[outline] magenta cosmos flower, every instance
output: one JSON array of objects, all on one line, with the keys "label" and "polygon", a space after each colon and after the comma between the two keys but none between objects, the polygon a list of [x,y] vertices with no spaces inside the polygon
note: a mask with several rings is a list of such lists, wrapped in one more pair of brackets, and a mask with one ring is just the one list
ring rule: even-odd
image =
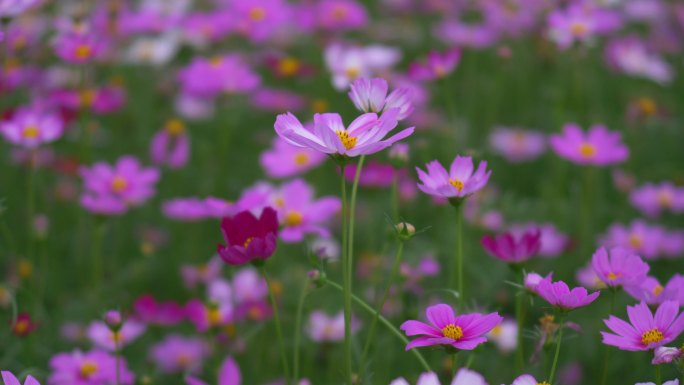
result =
[{"label": "magenta cosmos flower", "polygon": [[509,228],[512,233],[519,236],[529,231],[537,230],[541,232],[540,241],[541,245],[538,254],[542,257],[550,258],[555,257],[566,251],[570,245],[570,238],[568,235],[561,232],[551,223],[528,223],[524,224],[512,224]]},{"label": "magenta cosmos flower", "polygon": [[56,55],[65,62],[77,64],[84,64],[89,63],[97,59],[101,58],[107,49],[107,42],[101,38],[102,34],[95,33],[86,26],[80,29],[74,26],[75,30],[63,32],[57,36],[54,42],[54,47]]},{"label": "magenta cosmos flower", "polygon": [[457,47],[444,52],[432,51],[427,56],[422,62],[414,62],[410,64],[408,72],[409,77],[413,79],[422,81],[440,79],[450,74],[455,68],[459,62],[461,57],[461,51]]},{"label": "magenta cosmos flower", "polygon": [[474,313],[455,316],[452,308],[445,304],[439,304],[426,308],[426,314],[429,324],[414,320],[410,320],[403,323],[400,328],[409,336],[421,336],[411,341],[406,347],[406,350],[417,347],[437,345],[444,345],[463,350],[470,350],[487,341],[486,334],[502,322],[503,318],[496,312],[485,315]]},{"label": "magenta cosmos flower", "polygon": [[34,108],[21,108],[8,120],[0,122],[0,132],[8,142],[25,148],[34,149],[42,144],[52,142],[58,139],[62,136],[64,127],[63,122],[59,115],[51,113],[47,113]]},{"label": "magenta cosmos flower", "polygon": [[[2,377],[3,381],[5,385],[21,385],[21,383],[14,374],[8,371],[2,371],[0,373]],[[35,378],[30,375],[28,375],[24,381],[24,385],[41,385]]]},{"label": "magenta cosmos flower", "polygon": [[653,350],[670,342],[677,338],[684,329],[684,314],[679,314],[679,303],[675,301],[665,301],[659,306],[654,316],[645,301],[633,306],[626,307],[630,323],[611,315],[604,323],[614,333],[601,332],[604,344],[617,347],[622,350],[633,351]]},{"label": "magenta cosmos flower", "polygon": [[[233,358],[229,357],[223,361],[218,371],[217,385],[241,385],[241,374],[240,369],[236,361]],[[185,379],[187,385],[206,385],[208,384],[201,380],[195,377],[189,376]]]},{"label": "magenta cosmos flower", "polygon": [[389,147],[394,143],[411,135],[415,127],[408,128],[386,139],[384,137],[398,125],[397,117],[400,111],[397,107],[386,111],[380,118],[374,113],[367,113],[360,116],[347,127],[345,127],[339,114],[333,113],[315,114],[313,128],[309,129],[302,125],[298,119],[290,113],[278,115],[274,127],[279,136],[291,144],[299,147],[310,148],[323,153],[352,157],[360,155],[367,155],[375,153]]},{"label": "magenta cosmos flower", "polygon": [[[114,355],[100,350],[93,350],[84,353],[77,350],[71,353],[60,353],[54,356],[50,360],[49,365],[52,370],[47,382],[54,385],[106,385],[115,384],[117,379],[116,368],[116,359]],[[134,376],[127,368],[125,360],[121,358],[119,366],[120,383],[126,385],[134,383]]]},{"label": "magenta cosmos flower", "polygon": [[231,265],[240,265],[252,262],[264,261],[270,257],[276,249],[278,230],[278,220],[276,211],[270,207],[265,207],[259,218],[248,211],[243,211],[232,217],[228,217],[224,218],[221,224],[221,228],[224,238],[227,242],[227,245],[219,244],[217,248],[218,253],[225,262]]},{"label": "magenta cosmos flower", "polygon": [[550,304],[557,308],[564,311],[568,311],[589,305],[599,296],[600,292],[596,292],[589,294],[584,287],[576,287],[570,290],[567,284],[563,281],[553,282],[550,277],[542,280],[536,287],[536,293]]},{"label": "magenta cosmos flower", "polygon": [[539,252],[541,245],[541,232],[537,230],[523,232],[519,237],[509,232],[495,236],[487,235],[483,236],[481,240],[482,246],[489,254],[506,263],[519,263],[527,261]]},{"label": "magenta cosmos flower", "polygon": [[80,203],[91,212],[103,214],[122,213],[129,207],[139,206],[155,194],[155,185],[160,176],[158,170],[154,168],[144,168],[134,156],[122,156],[113,167],[101,161],[90,167],[81,167],[80,173],[84,181],[85,190]]},{"label": "magenta cosmos flower", "polygon": [[632,252],[628,249],[618,247],[610,249],[610,253],[606,248],[602,247],[595,252],[592,258],[592,266],[599,279],[609,287],[628,286],[639,284],[645,279],[650,267],[637,255]]},{"label": "magenta cosmos flower", "polygon": [[602,125],[593,125],[586,134],[579,126],[573,123],[564,125],[562,134],[557,134],[551,135],[550,140],[551,147],[558,155],[575,163],[583,165],[592,165],[605,166],[620,163],[627,159],[629,152],[627,146],[622,143],[620,133],[608,131],[606,127]]},{"label": "magenta cosmos flower", "polygon": [[301,174],[321,164],[326,158],[325,154],[315,150],[291,145],[284,138],[276,137],[271,148],[263,152],[260,156],[260,164],[270,178],[285,178]]},{"label": "magenta cosmos flower", "polygon": [[665,211],[670,211],[673,213],[684,213],[684,188],[675,186],[670,182],[664,182],[659,184],[648,183],[633,190],[630,195],[630,202],[642,213],[651,217],[656,217]]},{"label": "magenta cosmos flower", "polygon": [[173,119],[168,121],[162,129],[156,133],[152,139],[150,146],[150,158],[155,165],[166,165],[170,168],[175,169],[181,168],[187,164],[190,153],[190,141],[183,122],[177,119]]},{"label": "magenta cosmos flower", "polygon": [[464,198],[482,189],[488,182],[491,172],[486,170],[487,162],[482,160],[478,166],[477,170],[473,173],[473,162],[471,157],[467,157],[457,156],[452,163],[448,172],[437,160],[431,162],[426,165],[427,173],[416,167],[419,178],[422,184],[418,184],[419,189],[428,194],[436,197],[447,198]]},{"label": "magenta cosmos flower", "polygon": [[388,85],[387,80],[380,78],[367,79],[363,78],[355,81],[351,84],[348,95],[358,110],[368,113],[370,112],[379,113],[395,108],[399,108],[399,113],[396,118],[398,121],[404,119],[410,115],[414,108],[411,99],[411,91],[407,88],[399,88],[393,91],[388,95]]},{"label": "magenta cosmos flower", "polygon": [[180,335],[172,334],[167,336],[160,342],[152,346],[149,352],[149,356],[161,370],[165,373],[192,372],[196,372],[201,369],[203,360],[207,357],[210,351],[207,345],[201,338],[195,337],[185,337]]}]

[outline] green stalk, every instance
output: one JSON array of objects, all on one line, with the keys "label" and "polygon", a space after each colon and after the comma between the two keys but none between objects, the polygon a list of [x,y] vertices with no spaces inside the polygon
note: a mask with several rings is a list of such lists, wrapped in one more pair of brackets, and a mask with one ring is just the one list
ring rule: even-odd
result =
[{"label": "green stalk", "polygon": [[301,333],[301,322],[304,302],[307,296],[308,292],[309,281],[306,280],[302,288],[299,299],[297,307],[295,323],[294,339],[293,360],[293,380],[296,384],[299,380],[300,343]]},{"label": "green stalk", "polygon": [[349,281],[350,275],[347,271],[349,265],[347,261],[348,257],[348,206],[346,189],[345,170],[345,166],[341,163],[340,168],[342,207],[342,258],[343,294],[343,303],[345,324],[344,343],[344,368],[345,378],[347,385],[352,385],[352,369],[351,356],[352,352],[351,341],[351,331],[350,327],[351,319],[351,284]]},{"label": "green stalk", "polygon": [[[609,346],[605,345],[604,348],[604,357],[602,377],[601,384],[606,385],[609,372],[610,364],[610,360],[611,350]],[[609,296],[610,298],[609,316],[614,313],[614,307],[615,297],[616,291],[614,287],[609,288],[610,294]]]},{"label": "green stalk", "polygon": [[[405,344],[409,344],[409,340],[403,335],[399,329],[395,327],[392,323],[380,314],[378,317],[380,322],[401,341]],[[425,371],[432,372],[432,370],[420,352],[415,349],[411,349],[411,351],[419,362]],[[372,315],[376,314],[376,310],[361,299],[354,295],[352,295],[353,300],[360,306],[370,314]],[[326,280],[326,283],[330,286],[340,291],[344,290],[342,286],[330,280]]]},{"label": "green stalk", "polygon": [[655,365],[656,377],[656,385],[662,385],[662,378],[660,365]]},{"label": "green stalk", "polygon": [[277,302],[273,291],[271,283],[266,270],[265,265],[261,265],[261,272],[267,284],[268,288],[271,305],[273,309],[273,313],[277,336],[279,343],[282,363],[285,380],[286,385],[291,385],[291,380],[289,373],[288,361],[284,343],[282,329]]},{"label": "green stalk", "polygon": [[391,206],[392,218],[395,224],[399,222],[399,211],[398,176],[398,171],[395,167],[391,188]]},{"label": "green stalk", "polygon": [[93,236],[91,242],[92,274],[94,288],[99,290],[103,281],[104,275],[104,263],[102,253],[102,244],[105,232],[106,232],[106,223],[103,218],[95,217],[96,224],[93,230]]},{"label": "green stalk", "polygon": [[[381,312],[389,296],[390,290],[395,279],[398,273],[403,252],[404,246],[404,241],[400,239],[390,274],[384,293],[380,302],[376,308],[375,315],[371,323],[368,335],[366,338],[366,342],[361,357],[361,362],[363,363],[368,355],[371,343],[373,340],[378,320]],[[362,371],[365,366],[366,365],[362,365]]]},{"label": "green stalk", "polygon": [[[515,310],[516,320],[518,327],[517,341],[516,358],[516,367],[518,372],[522,372],[524,368],[524,348],[522,334],[525,316],[523,306],[524,308],[525,293],[524,289],[516,293]],[[524,286],[523,268],[516,268],[519,282]]]},{"label": "green stalk", "polygon": [[560,316],[559,323],[560,326],[557,337],[555,354],[551,370],[548,381],[548,383],[553,384],[553,381],[557,366],[561,345],[564,327],[564,316]]},{"label": "green stalk", "polygon": [[35,212],[35,190],[36,168],[35,164],[36,152],[32,151],[29,160],[29,172],[27,180],[27,212],[26,225],[27,247],[26,258],[35,266],[35,261],[33,260],[34,254],[34,232],[33,223]]},{"label": "green stalk", "polygon": [[457,238],[455,251],[457,287],[459,298],[459,304],[461,308],[465,302],[463,268],[463,228],[462,224],[463,220],[462,203],[461,203],[456,206],[456,232]]},{"label": "green stalk", "polygon": [[115,385],[120,385],[120,366],[121,354],[119,345],[118,338],[114,338],[115,350],[115,364],[116,380]]}]

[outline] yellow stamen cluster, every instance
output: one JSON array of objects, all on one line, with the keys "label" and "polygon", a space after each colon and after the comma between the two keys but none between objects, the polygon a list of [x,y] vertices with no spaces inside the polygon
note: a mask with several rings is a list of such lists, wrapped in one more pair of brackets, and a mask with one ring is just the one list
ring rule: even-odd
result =
[{"label": "yellow stamen cluster", "polygon": [[123,191],[128,187],[128,183],[126,179],[120,176],[115,176],[117,177],[114,177],[111,183],[111,187],[113,191],[118,193]]},{"label": "yellow stamen cluster", "polygon": [[343,130],[337,130],[336,133],[344,146],[348,151],[356,146],[357,138],[355,137],[350,137],[347,131]]},{"label": "yellow stamen cluster", "polygon": [[115,331],[117,332],[112,332],[109,337],[112,342],[118,343],[122,341],[123,337],[120,331]]},{"label": "yellow stamen cluster", "polygon": [[308,153],[300,152],[294,155],[294,163],[298,166],[303,166],[308,164],[309,162],[309,157]]},{"label": "yellow stamen cluster", "polygon": [[77,59],[88,59],[92,54],[92,47],[88,45],[84,44],[77,46],[74,52],[75,55]]},{"label": "yellow stamen cluster", "polygon": [[22,319],[17,321],[14,327],[14,332],[19,335],[23,335],[29,331],[30,327],[29,321],[25,320],[26,319]]},{"label": "yellow stamen cluster", "polygon": [[642,239],[639,235],[635,234],[631,234],[629,237],[628,242],[630,246],[631,247],[637,249],[641,248],[643,244],[643,240]]},{"label": "yellow stamen cluster", "polygon": [[610,280],[614,280],[622,276],[622,273],[617,273],[609,272],[607,276],[608,279]]},{"label": "yellow stamen cluster", "polygon": [[352,80],[358,78],[360,74],[360,69],[356,67],[350,67],[345,70],[345,72],[346,76]]},{"label": "yellow stamen cluster", "polygon": [[209,306],[206,310],[206,314],[208,322],[211,325],[217,325],[221,323],[221,318],[222,320],[221,314],[217,306]]},{"label": "yellow stamen cluster", "polygon": [[262,21],[266,16],[266,12],[264,8],[260,7],[254,7],[250,9],[249,14],[249,18],[253,21]]},{"label": "yellow stamen cluster", "polygon": [[663,334],[659,329],[655,328],[649,330],[642,334],[642,338],[641,339],[644,346],[647,346],[652,343],[656,343],[662,341],[664,338]]},{"label": "yellow stamen cluster", "polygon": [[88,378],[94,374],[99,370],[98,365],[94,362],[90,361],[86,361],[81,364],[80,369],[80,373],[81,377],[86,378]]},{"label": "yellow stamen cluster", "polygon": [[288,212],[285,217],[285,225],[289,227],[297,226],[303,223],[303,215],[298,211],[293,210],[289,212]]},{"label": "yellow stamen cluster", "polygon": [[348,15],[348,8],[343,5],[340,5],[336,6],[332,13],[333,14],[333,18],[337,20],[344,20]]},{"label": "yellow stamen cluster", "polygon": [[656,296],[659,296],[662,292],[664,289],[665,288],[661,285],[657,285],[653,290],[653,294]]},{"label": "yellow stamen cluster", "polygon": [[38,137],[40,133],[40,131],[38,127],[34,125],[30,125],[30,126],[25,127],[23,131],[23,137],[27,139],[32,139]]},{"label": "yellow stamen cluster", "polygon": [[457,178],[453,178],[449,180],[449,183],[454,187],[460,192],[463,190],[464,186],[464,182]]},{"label": "yellow stamen cluster", "polygon": [[594,157],[596,154],[596,148],[593,144],[587,143],[583,143],[579,148],[579,152],[583,157],[588,158]]},{"label": "yellow stamen cluster", "polygon": [[91,106],[94,102],[96,98],[96,92],[93,90],[89,89],[85,89],[85,90],[80,91],[79,95],[80,103],[81,107],[87,107]]},{"label": "yellow stamen cluster", "polygon": [[580,37],[585,35],[588,31],[588,30],[587,26],[583,23],[576,22],[571,25],[570,30],[573,36]]},{"label": "yellow stamen cluster", "polygon": [[672,194],[668,191],[664,190],[658,192],[657,197],[658,204],[662,207],[663,207],[667,208],[672,206],[673,200]]},{"label": "yellow stamen cluster", "polygon": [[444,337],[449,338],[456,341],[462,338],[463,336],[463,332],[461,327],[453,324],[449,324],[442,329],[442,333]]},{"label": "yellow stamen cluster", "polygon": [[252,241],[253,239],[254,238],[250,237],[246,239],[243,245],[244,248],[247,248]]},{"label": "yellow stamen cluster", "polygon": [[177,119],[171,119],[165,123],[165,129],[170,135],[175,136],[182,135],[185,131],[185,126],[183,122],[181,120]]},{"label": "yellow stamen cluster", "polygon": [[491,336],[497,337],[500,336],[502,332],[502,328],[500,324],[496,326],[490,331]]},{"label": "yellow stamen cluster", "polygon": [[286,76],[292,76],[296,75],[299,71],[301,66],[300,61],[294,58],[290,57],[286,57],[278,61],[278,71],[281,75]]}]

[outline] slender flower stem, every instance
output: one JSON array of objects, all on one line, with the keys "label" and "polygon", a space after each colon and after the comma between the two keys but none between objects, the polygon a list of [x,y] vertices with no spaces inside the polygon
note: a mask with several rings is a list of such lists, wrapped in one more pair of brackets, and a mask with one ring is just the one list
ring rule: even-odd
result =
[{"label": "slender flower stem", "polygon": [[120,385],[120,369],[121,353],[119,343],[119,338],[114,338],[115,352],[115,370],[116,380],[115,384]]},{"label": "slender flower stem", "polygon": [[347,272],[349,264],[347,263],[348,255],[348,207],[345,174],[345,169],[344,165],[340,165],[341,190],[342,208],[342,259],[343,297],[344,318],[345,322],[344,345],[344,368],[345,378],[347,385],[352,385],[351,340],[351,329],[347,327],[350,323],[351,315],[351,283],[349,282],[350,274]]},{"label": "slender flower stem", "polygon": [[36,263],[33,261],[35,245],[34,246],[35,237],[33,223],[35,212],[35,183],[37,170],[36,163],[37,154],[33,149],[29,156],[29,171],[27,181],[27,189],[26,193],[27,199],[26,224],[26,235],[27,245],[26,258],[32,263]]},{"label": "slender flower stem", "polygon": [[300,346],[301,331],[302,327],[301,322],[304,304],[306,298],[308,294],[309,282],[310,281],[306,280],[302,288],[298,302],[295,323],[293,355],[293,380],[296,384],[299,379],[299,370],[300,350]]},{"label": "slender flower stem", "polygon": [[391,206],[392,218],[395,224],[399,222],[399,202],[398,181],[399,177],[398,176],[399,170],[395,168],[391,187]]},{"label": "slender flower stem", "polygon": [[377,305],[375,313],[369,329],[369,332],[366,338],[366,342],[361,357],[361,362],[364,362],[369,352],[371,342],[373,341],[378,319],[383,308],[389,296],[390,290],[395,279],[398,273],[403,252],[404,246],[404,241],[400,240],[398,246],[388,281],[383,295],[380,302]]},{"label": "slender flower stem", "polygon": [[463,217],[462,202],[456,206],[456,246],[455,250],[456,254],[455,256],[456,266],[457,287],[459,298],[459,304],[461,308],[465,302],[463,268],[463,229],[462,225]]},{"label": "slender flower stem", "polygon": [[93,236],[91,242],[91,249],[92,267],[93,269],[92,274],[94,282],[94,287],[97,289],[101,288],[104,276],[104,263],[102,253],[102,244],[106,229],[106,221],[102,218],[96,217],[94,221],[98,222],[93,230]]},{"label": "slender flower stem", "polygon": [[660,365],[655,365],[656,377],[656,385],[662,385],[662,378]]},{"label": "slender flower stem", "polygon": [[454,378],[456,376],[458,364],[458,357],[457,353],[453,353],[452,356],[452,365],[451,370],[452,378]]},{"label": "slender flower stem", "polygon": [[[516,360],[516,367],[518,372],[522,372],[524,368],[524,348],[522,334],[525,319],[524,308],[525,293],[524,288],[517,293],[515,303],[515,309],[516,321],[518,329],[517,337]],[[517,268],[516,272],[518,276],[518,281],[524,286],[524,275],[522,268]]]},{"label": "slender flower stem", "polygon": [[584,182],[582,187],[581,204],[581,220],[579,234],[581,235],[579,252],[581,253],[580,257],[584,260],[591,255],[592,242],[591,239],[594,235],[593,229],[592,206],[593,194],[595,194],[594,172],[597,170],[590,166],[586,166],[584,172]]},{"label": "slender flower stem", "polygon": [[[395,327],[392,323],[383,316],[379,314],[378,318],[380,322],[400,340],[405,344],[409,344],[409,340],[403,335],[399,329]],[[425,371],[432,372],[432,370],[420,352],[415,349],[411,349],[411,351],[419,362]],[[372,315],[376,314],[376,310],[364,301],[356,296],[352,295],[353,300],[366,311]],[[330,286],[340,291],[344,290],[342,286],[328,279],[326,283]]]},{"label": "slender flower stem", "polygon": [[561,345],[564,327],[564,316],[561,316],[559,320],[559,327],[556,344],[556,348],[551,370],[548,380],[548,384],[553,384],[554,376],[556,371]]},{"label": "slender flower stem", "polygon": [[[604,345],[604,358],[601,385],[606,385],[609,372],[610,364],[611,347]],[[609,288],[610,293],[609,297],[610,301],[609,310],[609,315],[612,315],[614,312],[614,306],[616,290],[614,287]]]},{"label": "slender flower stem", "polygon": [[285,380],[287,385],[291,385],[291,379],[289,375],[289,371],[287,355],[285,348],[284,341],[278,307],[274,292],[269,278],[266,269],[263,264],[261,267],[261,272],[267,284],[268,288],[271,305],[273,309],[273,315],[275,323],[277,336],[279,343],[282,363]]}]

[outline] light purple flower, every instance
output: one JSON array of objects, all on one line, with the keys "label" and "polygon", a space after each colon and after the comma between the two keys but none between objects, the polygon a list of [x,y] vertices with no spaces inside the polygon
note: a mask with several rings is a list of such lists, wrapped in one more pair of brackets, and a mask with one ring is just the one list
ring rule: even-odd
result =
[{"label": "light purple flower", "polygon": [[544,134],[534,131],[515,128],[497,127],[490,135],[489,142],[493,149],[507,160],[515,163],[533,160],[539,157],[546,149],[546,138]]},{"label": "light purple flower", "polygon": [[306,107],[307,101],[304,97],[294,92],[287,90],[266,88],[262,87],[254,92],[250,97],[250,103],[255,107],[259,109],[281,113],[288,111],[296,111],[304,109]]},{"label": "light purple flower", "polygon": [[[460,368],[450,383],[452,385],[488,385],[483,376],[475,371],[465,368]],[[441,385],[438,376],[432,372],[425,372],[420,375],[415,385]],[[388,385],[411,385],[403,378],[397,378]]]},{"label": "light purple flower", "polygon": [[[310,313],[307,329],[307,333],[312,340],[316,342],[338,342],[344,340],[344,333],[345,325],[344,314],[340,312],[331,317],[323,311],[317,310]],[[360,322],[356,319],[352,317],[352,334],[358,331],[360,327]]]},{"label": "light purple flower", "polygon": [[630,194],[630,203],[644,214],[653,217],[659,216],[662,212],[667,211],[674,213],[684,213],[684,187],[679,187],[674,185],[670,182],[663,182],[659,184],[648,183],[634,189]]},{"label": "light purple flower", "polygon": [[[223,362],[220,367],[218,373],[217,385],[242,385],[241,377],[240,369],[236,361],[231,357],[227,357]],[[196,378],[191,376],[187,376],[185,381],[187,385],[207,385],[207,383]]]},{"label": "light purple flower", "polygon": [[196,372],[201,369],[203,361],[209,354],[209,350],[206,344],[201,338],[193,337],[186,337],[176,334],[172,334],[167,336],[160,342],[154,345],[150,348],[149,355],[150,359],[165,373],[190,372]]},{"label": "light purple flower", "polygon": [[187,164],[190,153],[190,144],[189,137],[186,132],[185,126],[181,120],[173,119],[166,123],[165,127],[156,133],[152,139],[150,146],[150,158],[155,165],[166,165],[170,168],[175,169],[181,168]]},{"label": "light purple flower", "polygon": [[260,157],[260,164],[268,176],[274,178],[285,178],[299,175],[321,164],[326,158],[325,154],[313,149],[299,147],[291,144],[283,138],[276,137],[271,148],[263,152]]},{"label": "light purple flower", "polygon": [[352,81],[361,78],[370,78],[382,71],[390,68],[400,60],[401,56],[401,52],[397,49],[390,47],[380,45],[358,46],[350,46],[337,43],[334,43],[326,47],[324,54],[324,58],[326,65],[331,72],[333,77],[332,81],[335,88],[339,90],[343,90],[347,88]]},{"label": "light purple flower", "polygon": [[178,79],[181,84],[182,89],[182,93],[198,97],[207,98],[212,98],[222,93],[245,93],[253,90],[260,85],[261,79],[259,75],[253,71],[242,56],[238,54],[225,54],[227,55],[217,56],[209,59],[198,57],[192,60],[190,64],[179,72]]},{"label": "light purple flower", "polygon": [[[675,380],[666,381],[661,384],[665,385],[679,385],[679,379],[673,379]],[[648,382],[646,383],[637,383],[634,385],[657,385],[653,382]]]},{"label": "light purple flower", "polygon": [[34,149],[42,144],[52,142],[58,139],[62,136],[64,128],[63,122],[60,116],[37,108],[24,107],[17,110],[15,114],[8,120],[4,121],[0,120],[0,132],[8,142],[29,149]]},{"label": "light purple flower", "polygon": [[664,345],[676,339],[684,329],[684,314],[679,314],[679,303],[672,301],[665,301],[658,308],[654,316],[645,301],[633,306],[628,306],[627,311],[630,323],[611,315],[604,323],[614,333],[601,332],[604,344],[617,347],[622,350],[633,351],[651,350]]},{"label": "light purple flower", "polygon": [[631,76],[646,78],[661,84],[667,84],[672,81],[673,75],[670,65],[662,58],[649,50],[648,44],[635,35],[617,38],[609,42],[605,49],[605,56],[608,63],[613,69]]},{"label": "light purple flower", "polygon": [[654,349],[654,356],[652,360],[653,365],[667,364],[671,363],[676,360],[680,359],[684,353],[681,348],[668,347],[662,346]]},{"label": "light purple flower", "polygon": [[617,14],[603,9],[589,3],[577,2],[571,4],[564,9],[559,7],[550,13],[547,18],[549,39],[556,43],[559,48],[566,49],[573,45],[576,42],[585,44],[591,42],[594,37],[614,30],[620,26],[621,22]]},{"label": "light purple flower", "polygon": [[430,162],[426,165],[427,173],[416,167],[419,178],[422,184],[418,184],[419,189],[428,194],[436,197],[449,198],[464,198],[484,188],[489,179],[491,172],[486,170],[487,162],[482,160],[478,166],[477,170],[473,173],[473,162],[471,157],[467,157],[457,156],[452,163],[448,172],[437,160]]},{"label": "light purple flower", "polygon": [[571,290],[565,282],[561,281],[553,282],[549,276],[543,280],[538,284],[536,289],[539,296],[545,300],[550,304],[564,311],[568,311],[589,305],[601,294],[597,291],[589,295],[585,287],[576,287]]},{"label": "light purple flower", "polygon": [[219,256],[214,255],[207,263],[199,265],[185,265],[181,266],[181,276],[186,287],[193,290],[199,283],[208,284],[220,277],[223,264]]},{"label": "light purple flower", "polygon": [[536,385],[545,384],[545,382],[537,382],[537,381],[532,375],[526,374],[518,377],[513,381],[511,385]]},{"label": "light purple flower", "polygon": [[622,143],[620,133],[608,131],[606,127],[602,125],[593,125],[586,133],[576,124],[571,123],[564,126],[562,134],[555,134],[550,136],[550,143],[553,150],[561,157],[581,165],[590,165],[605,166],[620,163],[626,160],[629,155],[629,149]]},{"label": "light purple flower", "polygon": [[113,331],[106,323],[99,321],[95,321],[91,323],[87,330],[88,338],[99,348],[111,351],[123,348],[144,333],[146,328],[144,324],[131,319],[123,323],[119,330]]},{"label": "light purple flower", "polygon": [[339,114],[333,113],[315,114],[314,119],[314,125],[312,129],[308,129],[291,113],[278,115],[274,127],[279,136],[292,145],[300,147],[313,149],[326,154],[333,154],[351,157],[376,153],[407,137],[413,133],[414,127],[407,128],[388,138],[384,139],[398,124],[396,118],[400,109],[394,108],[384,113],[380,118],[374,113],[366,113],[355,119],[349,126],[345,127]]},{"label": "light purple flower", "polygon": [[444,52],[432,51],[429,53],[423,61],[414,62],[409,65],[408,73],[410,78],[422,81],[429,81],[442,78],[450,74],[459,63],[461,56],[461,50],[457,48],[453,48]]},{"label": "light purple flower", "polygon": [[42,0],[2,0],[0,3],[0,18],[12,18],[18,16],[33,7],[39,4]]},{"label": "light purple flower", "polygon": [[59,34],[54,41],[54,48],[56,55],[67,63],[82,64],[90,63],[97,59],[100,59],[105,54],[109,44],[103,39],[102,34],[95,32],[88,26],[73,27],[81,29],[66,31]]},{"label": "light purple flower", "polygon": [[[54,385],[115,385],[117,376],[116,373],[116,359],[114,355],[104,351],[98,350],[92,350],[84,353],[78,350],[68,353],[60,353],[53,356],[49,362],[51,373],[48,378],[48,383]],[[120,383],[126,385],[134,383],[134,376],[127,368],[125,359],[121,357],[119,365]]]},{"label": "light purple flower", "polygon": [[684,305],[684,276],[675,273],[663,287],[655,277],[647,276],[642,282],[624,288],[627,293],[637,300],[645,302],[650,305],[655,305],[663,303],[665,301],[678,301],[680,305]]},{"label": "light purple flower", "polygon": [[316,12],[316,19],[319,26],[323,29],[327,30],[340,31],[356,29],[364,27],[368,21],[368,16],[365,7],[359,2],[352,0],[323,0],[317,3]]},{"label": "light purple flower", "polygon": [[543,277],[539,274],[534,272],[530,272],[525,275],[523,284],[525,288],[531,292],[531,293],[538,294],[537,287],[542,280],[547,279],[551,280],[552,276],[552,273],[550,273],[545,277]]},{"label": "light purple flower", "polygon": [[617,247],[611,248],[609,252],[606,248],[601,247],[592,255],[592,266],[598,277],[603,282],[610,287],[616,287],[620,286],[624,287],[639,284],[645,279],[650,267],[637,255],[632,252],[628,249]]},{"label": "light purple flower", "polygon": [[486,252],[500,260],[507,263],[521,263],[526,261],[535,256],[538,252],[541,246],[541,240],[540,242],[541,232],[537,229],[525,232],[519,235],[515,235],[509,232],[494,236],[486,235],[481,238],[481,243]]},{"label": "light purple flower", "polygon": [[444,345],[463,350],[472,350],[488,339],[483,336],[502,322],[503,318],[497,313],[492,313],[485,315],[474,313],[455,316],[452,308],[445,304],[439,304],[426,308],[426,315],[430,324],[414,320],[410,320],[403,323],[400,328],[409,336],[421,336],[411,341],[406,347],[406,350],[418,347],[437,345]]},{"label": "light purple flower", "polygon": [[662,227],[649,224],[641,220],[634,220],[627,226],[620,224],[614,224],[609,227],[606,234],[600,240],[600,244],[609,247],[624,247],[633,251],[646,259],[653,259],[659,256],[660,252],[660,246],[665,235],[665,231]]},{"label": "light purple flower", "polygon": [[386,80],[382,78],[378,78],[368,79],[362,78],[354,81],[351,85],[348,95],[358,110],[368,113],[371,112],[380,114],[393,108],[398,108],[399,112],[396,118],[398,120],[402,120],[409,116],[414,109],[411,99],[411,91],[407,88],[397,88],[388,95],[388,85]]}]

